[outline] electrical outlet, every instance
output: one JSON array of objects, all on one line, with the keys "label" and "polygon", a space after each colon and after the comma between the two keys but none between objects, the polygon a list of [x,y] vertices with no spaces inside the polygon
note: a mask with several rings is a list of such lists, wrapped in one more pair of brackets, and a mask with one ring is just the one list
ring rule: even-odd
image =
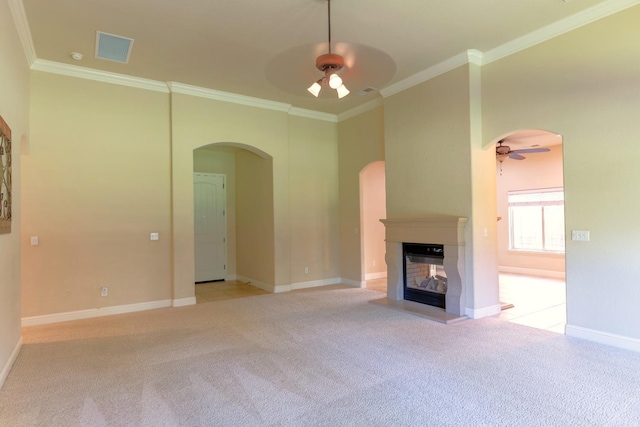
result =
[{"label": "electrical outlet", "polygon": [[304,269],[305,274],[308,274],[309,270],[308,266],[307,268],[306,266]]},{"label": "electrical outlet", "polygon": [[155,233],[150,233],[150,240],[159,240],[159,233],[157,233],[153,232]]},{"label": "electrical outlet", "polygon": [[102,287],[101,290],[101,296],[103,296],[103,297],[108,295],[108,287]]}]

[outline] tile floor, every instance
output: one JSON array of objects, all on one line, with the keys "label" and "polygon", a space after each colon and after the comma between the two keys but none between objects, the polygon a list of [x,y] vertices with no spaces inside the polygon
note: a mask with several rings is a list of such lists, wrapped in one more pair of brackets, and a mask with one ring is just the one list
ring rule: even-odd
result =
[{"label": "tile floor", "polygon": [[387,290],[387,278],[382,278],[380,279],[374,279],[366,281],[366,288],[372,290],[384,293],[386,294]]},{"label": "tile floor", "polygon": [[504,310],[496,317],[511,322],[564,334],[566,321],[566,289],[564,280],[550,278],[501,273],[499,278],[500,292],[500,301],[504,303],[511,303],[515,307]]},{"label": "tile floor", "polygon": [[234,281],[221,281],[195,284],[196,304],[208,302],[259,295],[268,294],[269,292],[243,282],[232,280]]}]

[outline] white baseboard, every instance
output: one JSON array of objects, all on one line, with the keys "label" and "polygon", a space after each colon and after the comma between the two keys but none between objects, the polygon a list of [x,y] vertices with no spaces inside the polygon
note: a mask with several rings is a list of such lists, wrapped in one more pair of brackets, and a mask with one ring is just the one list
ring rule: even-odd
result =
[{"label": "white baseboard", "polygon": [[640,339],[633,338],[604,332],[567,324],[565,330],[565,335],[583,339],[628,350],[640,352]]},{"label": "white baseboard", "polygon": [[319,280],[304,282],[299,282],[288,284],[274,286],[260,282],[245,276],[237,276],[237,280],[247,283],[264,290],[274,293],[288,292],[293,290],[311,288],[339,284],[345,284],[349,286],[362,288],[366,287],[366,282],[362,281],[355,281],[338,277],[339,278],[334,278]]},{"label": "white baseboard", "polygon": [[[293,290],[291,286],[292,285],[277,285],[273,287],[272,286],[271,292],[276,293],[288,292]],[[265,288],[260,288],[263,289]],[[267,290],[269,289],[264,289]]]},{"label": "white baseboard", "polygon": [[173,301],[169,300],[156,301],[132,304],[106,307],[76,311],[37,316],[27,317],[22,318],[22,326],[24,327],[69,321],[97,317],[134,312],[160,308],[171,307]]},{"label": "white baseboard", "polygon": [[344,278],[340,278],[340,283],[345,284],[349,286],[360,288],[365,288],[366,286],[366,281],[357,281],[349,279]]},{"label": "white baseboard", "polygon": [[340,278],[330,278],[332,279],[319,280],[303,282],[293,283],[291,285],[292,290],[309,288],[325,286],[338,284],[342,283]]},{"label": "white baseboard", "polygon": [[562,279],[566,279],[566,273],[563,271],[557,271],[543,270],[526,268],[503,266],[498,267],[499,272],[508,273],[527,275],[534,276]]},{"label": "white baseboard", "polygon": [[238,280],[236,275],[234,274],[230,275],[227,275],[225,278],[226,281]]},{"label": "white baseboard", "polygon": [[365,275],[365,280],[370,280],[386,278],[387,277],[387,273],[388,272],[384,271],[383,272],[369,273]]},{"label": "white baseboard", "polygon": [[500,314],[501,310],[501,304],[495,305],[478,309],[467,308],[465,311],[466,316],[472,319],[477,319],[491,316],[495,315]]},{"label": "white baseboard", "polygon": [[171,306],[174,307],[181,307],[185,306],[194,305],[196,304],[196,297],[194,296],[195,297],[190,297],[172,300],[172,302]]},{"label": "white baseboard", "polygon": [[289,285],[282,285],[285,287],[289,286],[289,289],[281,290],[276,290],[281,286],[275,286],[267,284],[251,278],[245,276],[237,275],[236,280],[240,281],[270,292],[280,292],[288,290],[291,290]]},{"label": "white baseboard", "polygon": [[0,389],[1,389],[12,367],[16,360],[21,349],[23,344],[23,339],[21,335],[9,358],[0,372]]}]

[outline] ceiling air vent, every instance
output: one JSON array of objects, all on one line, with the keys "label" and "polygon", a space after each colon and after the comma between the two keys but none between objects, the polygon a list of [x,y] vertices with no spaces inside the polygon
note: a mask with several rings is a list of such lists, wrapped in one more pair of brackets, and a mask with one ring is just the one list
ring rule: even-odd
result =
[{"label": "ceiling air vent", "polygon": [[132,46],[134,40],[129,38],[114,35],[98,31],[97,30],[96,43],[96,57],[100,59],[108,60],[123,63],[128,63]]},{"label": "ceiling air vent", "polygon": [[367,87],[367,88],[362,90],[358,92],[358,95],[363,96],[369,93],[378,90],[375,88],[371,87]]}]

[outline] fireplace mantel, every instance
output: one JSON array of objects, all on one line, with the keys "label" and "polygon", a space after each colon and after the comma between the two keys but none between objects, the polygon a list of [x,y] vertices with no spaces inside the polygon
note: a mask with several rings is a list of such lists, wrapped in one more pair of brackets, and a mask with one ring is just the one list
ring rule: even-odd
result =
[{"label": "fireplace mantel", "polygon": [[404,277],[403,272],[402,243],[442,244],[444,248],[444,257],[443,264],[447,275],[448,287],[445,298],[446,302],[446,312],[455,315],[464,315],[466,309],[465,304],[465,247],[464,228],[469,218],[464,217],[448,216],[431,216],[433,217],[396,219],[382,219],[381,221],[385,226],[386,253],[385,258],[387,265],[387,298],[393,300],[403,300],[403,285]]}]

